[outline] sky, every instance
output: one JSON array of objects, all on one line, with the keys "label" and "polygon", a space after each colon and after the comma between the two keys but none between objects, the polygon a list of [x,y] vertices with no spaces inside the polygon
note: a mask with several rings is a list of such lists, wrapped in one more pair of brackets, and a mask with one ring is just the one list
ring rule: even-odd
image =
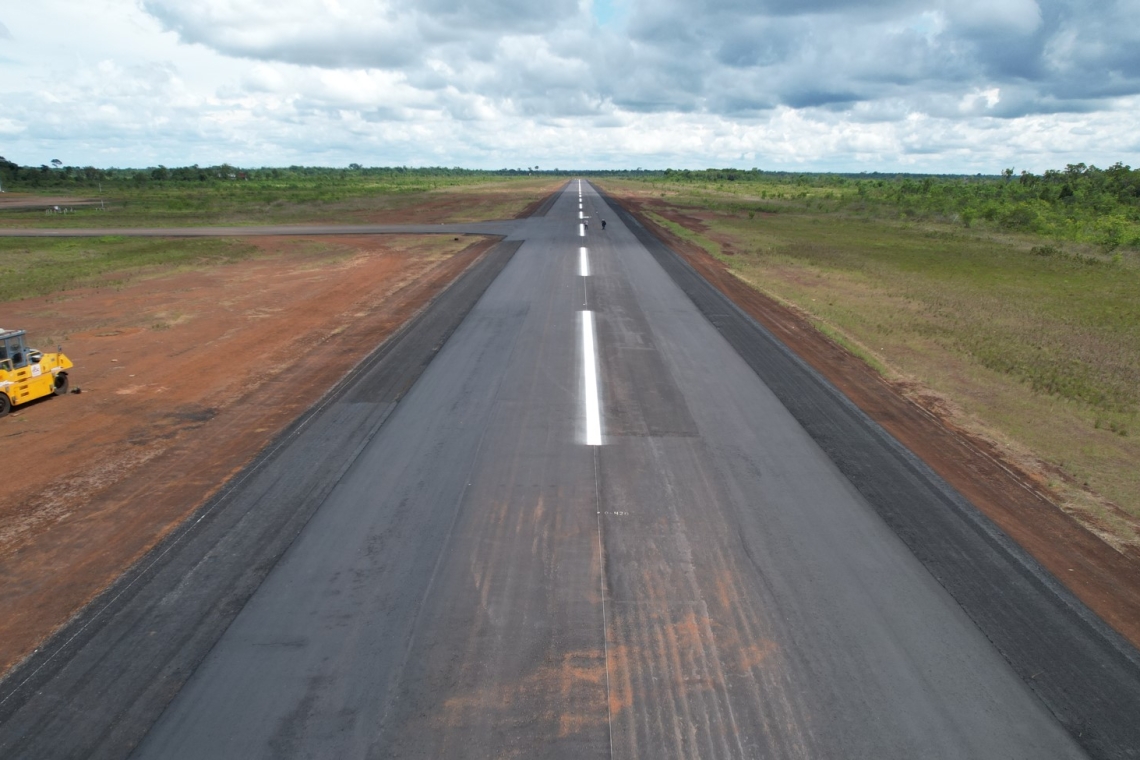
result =
[{"label": "sky", "polygon": [[232,164],[240,166],[345,165],[587,169],[736,167],[796,171],[891,171],[995,174],[1008,167],[1038,172],[1072,163],[1140,165],[1140,0],[283,0],[39,0],[0,4],[0,155],[18,163],[133,167]]}]

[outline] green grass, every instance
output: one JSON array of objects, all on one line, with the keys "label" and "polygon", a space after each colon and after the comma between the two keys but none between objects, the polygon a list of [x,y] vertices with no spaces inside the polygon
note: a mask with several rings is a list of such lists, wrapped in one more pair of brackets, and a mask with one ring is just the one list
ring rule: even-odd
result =
[{"label": "green grass", "polygon": [[380,219],[396,222],[427,203],[436,206],[431,221],[462,221],[512,217],[531,201],[565,181],[545,176],[500,176],[474,173],[451,176],[382,176],[329,170],[316,176],[298,175],[275,177],[267,170],[250,179],[214,180],[206,182],[147,181],[139,183],[124,181],[54,187],[8,187],[12,191],[54,196],[63,193],[76,198],[101,199],[106,206],[75,206],[68,214],[48,214],[43,210],[0,210],[0,225],[24,227],[108,227],[141,226],[242,225],[320,222],[364,223]]},{"label": "green grass", "polygon": [[154,266],[166,267],[215,265],[236,261],[252,255],[257,249],[252,245],[232,239],[189,239],[127,238],[110,236],[99,238],[74,239],[68,238],[0,238],[0,302],[45,295],[77,286],[104,281],[108,277]]},{"label": "green grass", "polygon": [[871,215],[806,201],[751,197],[738,191],[719,193],[707,187],[662,189],[661,183],[606,180],[604,187],[654,203],[656,221],[673,209],[704,224],[665,222],[668,227],[713,253],[743,280],[806,311],[821,329],[890,377],[912,379],[948,398],[989,435],[1054,465],[1140,519],[1140,253],[1132,249],[1047,239],[1037,235],[937,221],[905,219],[896,214]]},{"label": "green grass", "polygon": [[796,212],[840,212],[873,218],[939,222],[960,227],[1031,233],[1046,239],[1088,244],[1109,252],[1124,248],[1140,249],[1140,171],[1118,164],[1105,169],[1077,164],[1038,176],[1025,172],[1016,177],[1011,170],[997,176],[893,175],[838,175],[728,170],[642,172],[634,174],[639,184],[655,192],[700,199],[707,208],[751,213]]},{"label": "green grass", "polygon": [[669,230],[681,238],[695,244],[716,258],[724,260],[720,244],[699,233],[656,213],[649,210],[648,214],[652,220]]},{"label": "green grass", "polygon": [[[228,179],[230,167],[218,167],[219,171],[203,170],[204,179],[150,179],[151,173],[93,170],[99,177],[84,179],[78,170],[69,175],[23,170],[25,186],[5,182],[9,191],[105,198],[106,208],[77,206],[68,214],[46,214],[41,210],[0,209],[0,227],[106,227],[274,224],[316,222],[363,223],[380,219],[397,223],[405,217],[439,222],[510,218],[563,183],[565,178],[446,170],[257,170],[244,179]],[[95,239],[0,238],[0,301],[28,298],[94,282],[109,284],[108,277],[154,266],[212,265],[250,256],[257,248],[237,240],[212,239],[190,240],[107,237]]]}]

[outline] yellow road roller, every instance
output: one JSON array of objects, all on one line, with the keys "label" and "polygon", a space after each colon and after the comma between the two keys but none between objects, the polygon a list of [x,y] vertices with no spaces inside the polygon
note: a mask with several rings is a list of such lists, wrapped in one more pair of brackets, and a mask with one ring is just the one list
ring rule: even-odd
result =
[{"label": "yellow road roller", "polygon": [[69,389],[68,370],[74,365],[62,352],[62,347],[57,353],[45,353],[26,346],[24,330],[5,330],[0,327],[0,417],[6,416],[13,407],[49,395],[65,395]]}]

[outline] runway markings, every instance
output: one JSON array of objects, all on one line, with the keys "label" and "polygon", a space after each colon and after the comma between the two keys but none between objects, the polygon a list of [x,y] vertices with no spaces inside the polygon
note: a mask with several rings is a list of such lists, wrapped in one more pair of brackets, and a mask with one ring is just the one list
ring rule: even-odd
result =
[{"label": "runway markings", "polygon": [[598,389],[597,364],[593,311],[581,311],[581,318],[583,342],[583,367],[585,386],[584,402],[586,419],[586,446],[601,446],[600,409]]},{"label": "runway markings", "polygon": [[[602,442],[601,437],[601,428],[595,329],[594,324],[594,312],[585,309],[580,312],[583,347],[584,407],[586,422],[586,446],[600,446]],[[590,276],[588,247],[582,246],[579,250],[579,270],[582,277]],[[581,207],[581,182],[579,179],[579,219],[584,219]],[[579,223],[579,237],[585,237],[585,223]]]}]

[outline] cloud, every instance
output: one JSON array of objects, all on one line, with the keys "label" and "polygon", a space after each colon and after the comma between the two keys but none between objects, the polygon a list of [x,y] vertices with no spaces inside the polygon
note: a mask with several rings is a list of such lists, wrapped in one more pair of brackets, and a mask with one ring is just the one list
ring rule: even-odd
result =
[{"label": "cloud", "polygon": [[[93,0],[78,7],[68,0],[40,0],[4,12],[13,29],[49,29],[50,19],[67,9],[75,21],[45,40],[12,40],[0,61],[0,96],[4,103],[5,152],[24,145],[30,154],[54,153],[58,141],[97,162],[160,163],[429,162],[478,165],[755,165],[801,167],[995,169],[1023,150],[1032,156],[1065,155],[1053,162],[1129,159],[1138,141],[1128,129],[1140,94],[1140,2],[1107,0],[1091,11],[1081,0],[523,0],[163,0]],[[1073,130],[1101,130],[1101,140]]]},{"label": "cloud", "polygon": [[426,58],[451,55],[449,48],[471,60],[486,59],[497,36],[539,33],[557,23],[564,15],[578,12],[573,0],[551,0],[541,3],[518,0],[436,0],[413,4],[375,0],[293,0],[289,3],[263,0],[235,3],[224,0],[143,0],[143,8],[186,42],[202,44],[228,55],[326,67],[399,68]]},{"label": "cloud", "polygon": [[0,40],[5,39],[12,39],[12,35],[6,26],[0,21]]},{"label": "cloud", "polygon": [[1041,10],[1036,0],[959,0],[946,6],[946,13],[951,23],[958,28],[985,35],[996,35],[1001,36],[1012,35],[1023,36],[1033,33],[1043,24]]},{"label": "cloud", "polygon": [[330,69],[375,69],[399,72],[410,86],[441,93],[486,100],[496,107],[535,117],[604,112],[609,105],[641,113],[755,113],[779,106],[835,109],[885,98],[910,97],[918,108],[934,93],[956,102],[981,89],[1019,90],[996,115],[1007,117],[1049,110],[1066,112],[1090,101],[1140,93],[1140,22],[1135,3],[1119,0],[1092,13],[1071,0],[932,0],[884,2],[865,0],[631,0],[623,5],[621,31],[600,27],[587,6],[568,0],[537,3],[521,0],[433,0],[412,5],[381,0],[247,0],[143,0],[143,8],[182,39],[231,56]]}]

